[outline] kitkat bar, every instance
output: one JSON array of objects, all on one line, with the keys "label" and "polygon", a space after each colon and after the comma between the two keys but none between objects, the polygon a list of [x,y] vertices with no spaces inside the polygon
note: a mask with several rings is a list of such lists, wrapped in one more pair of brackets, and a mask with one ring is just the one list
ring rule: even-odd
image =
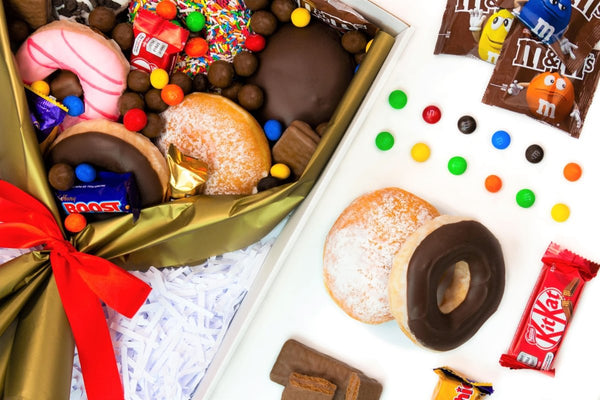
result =
[{"label": "kitkat bar", "polygon": [[542,258],[543,265],[542,269],[524,312],[515,335],[508,351],[500,357],[500,365],[513,369],[533,369],[554,375],[554,362],[563,339],[565,335],[578,301],[586,282],[595,277],[600,265],[575,254],[556,243],[551,243]]}]

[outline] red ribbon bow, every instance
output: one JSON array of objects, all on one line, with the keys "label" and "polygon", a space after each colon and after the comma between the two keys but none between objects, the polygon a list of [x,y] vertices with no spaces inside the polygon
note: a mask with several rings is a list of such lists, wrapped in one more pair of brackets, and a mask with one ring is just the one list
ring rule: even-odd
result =
[{"label": "red ribbon bow", "polygon": [[41,245],[50,252],[50,260],[55,279],[65,312],[70,324],[78,350],[87,396],[90,400],[101,399],[123,399],[124,395],[110,336],[101,301],[128,318],[132,318],[144,302],[151,290],[147,284],[105,259],[77,251],[71,243],[64,239],[60,229],[52,214],[44,205],[28,194],[7,182],[0,180],[0,223],[0,247],[13,248],[29,248]]}]

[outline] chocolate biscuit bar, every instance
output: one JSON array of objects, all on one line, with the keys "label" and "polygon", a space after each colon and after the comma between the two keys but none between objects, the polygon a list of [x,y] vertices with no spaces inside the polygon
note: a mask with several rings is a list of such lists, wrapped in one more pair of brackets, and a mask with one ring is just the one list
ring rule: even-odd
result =
[{"label": "chocolate biscuit bar", "polygon": [[323,378],[305,375],[294,372],[289,375],[288,383],[282,394],[282,400],[332,400],[336,390],[336,385]]}]

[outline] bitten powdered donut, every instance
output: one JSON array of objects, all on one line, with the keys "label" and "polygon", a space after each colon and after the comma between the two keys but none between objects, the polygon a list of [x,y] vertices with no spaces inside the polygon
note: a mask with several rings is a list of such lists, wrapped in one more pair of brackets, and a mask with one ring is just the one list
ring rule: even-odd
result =
[{"label": "bitten powdered donut", "polygon": [[434,350],[443,351],[458,347],[472,337],[487,319],[495,312],[503,295],[505,278],[504,260],[499,242],[491,232],[479,222],[459,217],[442,215],[424,224],[409,237],[394,258],[389,284],[389,297],[392,314],[406,335],[417,344]]},{"label": "bitten powdered donut", "polygon": [[375,324],[393,319],[389,306],[387,290],[388,280],[394,254],[400,249],[407,237],[426,221],[438,215],[437,210],[425,201],[414,195],[398,188],[385,188],[365,194],[354,200],[340,215],[330,230],[325,242],[323,264],[325,286],[336,303],[350,316],[360,321]]},{"label": "bitten powdered donut", "polygon": [[116,43],[107,39],[86,26],[78,23],[64,20],[52,22],[36,30],[22,45],[16,54],[17,65],[22,79],[27,84],[44,79],[57,69],[70,70],[78,76],[84,95],[85,112],[77,118],[69,117],[65,119],[64,128],[72,125],[80,120],[103,119],[115,120],[119,118],[118,102],[119,98],[126,87],[129,64]]},{"label": "bitten powdered donut", "polygon": [[235,103],[222,96],[198,92],[187,95],[180,104],[170,107],[161,114],[165,122],[164,127],[157,141],[157,145],[165,155],[170,143],[174,144],[182,153],[206,162],[208,166],[208,178],[205,184],[204,193],[209,195],[226,194],[250,194],[254,191],[259,180],[268,175],[271,163],[270,149],[263,130],[256,120],[246,111]]},{"label": "bitten powdered donut", "polygon": [[142,207],[158,204],[164,200],[168,185],[169,173],[165,158],[151,141],[141,134],[127,130],[122,124],[106,120],[93,120],[82,122],[71,127],[62,132],[53,143],[47,157],[49,164],[64,163],[75,166],[81,163],[89,163],[97,167],[113,172],[121,173],[133,172],[140,196],[140,202]]}]

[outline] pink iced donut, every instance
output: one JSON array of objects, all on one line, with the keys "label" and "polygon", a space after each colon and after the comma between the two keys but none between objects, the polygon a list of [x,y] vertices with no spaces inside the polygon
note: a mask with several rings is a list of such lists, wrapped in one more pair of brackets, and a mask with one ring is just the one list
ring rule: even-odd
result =
[{"label": "pink iced donut", "polygon": [[63,127],[72,125],[80,120],[99,119],[117,120],[119,118],[118,101],[127,84],[127,77],[129,70],[129,63],[115,42],[107,39],[86,26],[78,23],[63,20],[50,23],[38,29],[25,41],[16,54],[16,62],[23,81],[27,84],[44,79],[57,69],[63,69],[72,71],[78,76],[84,93],[85,113],[76,118],[71,116],[63,122]]}]

